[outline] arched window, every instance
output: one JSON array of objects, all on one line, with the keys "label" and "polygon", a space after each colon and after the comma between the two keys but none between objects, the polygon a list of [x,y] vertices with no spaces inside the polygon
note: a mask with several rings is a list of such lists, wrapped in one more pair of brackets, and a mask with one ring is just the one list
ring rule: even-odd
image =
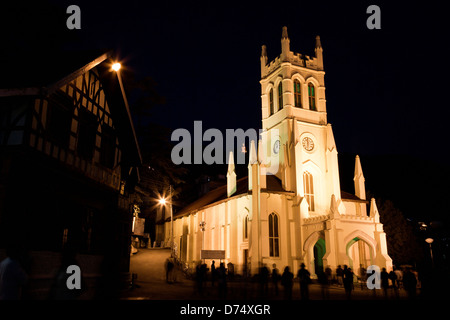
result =
[{"label": "arched window", "polygon": [[268,221],[269,225],[269,255],[272,257],[279,257],[279,232],[278,228],[279,220],[278,215],[274,213],[270,213]]},{"label": "arched window", "polygon": [[309,209],[310,211],[314,211],[314,195],[313,178],[312,174],[311,174],[307,171],[305,171],[303,175],[304,193],[304,195],[309,205]]},{"label": "arched window", "polygon": [[282,82],[280,82],[278,86],[278,110],[281,110],[283,107],[283,93]]},{"label": "arched window", "polygon": [[308,86],[308,92],[309,104],[310,110],[316,111],[316,103],[315,88],[313,84],[311,83],[309,83]]},{"label": "arched window", "polygon": [[274,114],[274,106],[273,93],[273,89],[270,89],[269,96],[269,109],[270,107],[269,113],[270,111],[269,116]]},{"label": "arched window", "polygon": [[301,96],[301,85],[299,81],[298,80],[294,80],[294,91],[295,107],[301,108],[302,107]]},{"label": "arched window", "polygon": [[244,218],[243,223],[243,236],[244,240],[248,239],[248,216],[247,214]]}]

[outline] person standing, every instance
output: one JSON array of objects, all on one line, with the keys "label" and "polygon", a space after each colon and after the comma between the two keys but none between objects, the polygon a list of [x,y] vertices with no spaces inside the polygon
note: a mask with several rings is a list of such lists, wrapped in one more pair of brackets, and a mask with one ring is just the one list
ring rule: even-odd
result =
[{"label": "person standing", "polygon": [[303,263],[302,263],[300,268],[298,271],[297,276],[299,280],[300,287],[300,291],[301,299],[308,300],[309,298],[309,284],[311,280],[310,279],[310,272],[305,268],[305,264]]},{"label": "person standing", "polygon": [[284,299],[287,300],[291,300],[292,298],[293,275],[294,274],[290,272],[290,268],[287,266],[286,266],[283,273],[281,277],[281,285],[283,286],[284,290]]},{"label": "person standing", "polygon": [[382,268],[382,270],[380,274],[381,282],[381,286],[383,290],[385,299],[389,298],[388,297],[389,281],[389,275],[386,270],[386,268]]},{"label": "person standing", "polygon": [[351,294],[353,287],[353,273],[350,267],[349,269],[346,264],[345,266],[344,264],[344,268],[342,273],[343,277],[343,283],[347,299],[350,300],[351,298]]},{"label": "person standing", "polygon": [[213,287],[214,285],[216,274],[215,262],[213,259],[211,266],[211,281]]},{"label": "person standing", "polygon": [[403,274],[403,288],[407,291],[408,299],[413,300],[416,298],[416,291],[417,281],[416,277],[409,267],[408,266]]},{"label": "person standing", "polygon": [[337,269],[336,270],[336,277],[338,286],[343,286],[343,270],[341,266],[342,265],[338,265]]},{"label": "person standing", "polygon": [[18,248],[12,246],[7,249],[7,257],[0,264],[0,300],[19,300],[21,297],[21,292],[22,288],[25,284],[28,278],[19,260],[20,258],[20,252]]},{"label": "person standing", "polygon": [[279,271],[276,267],[276,265],[274,262],[273,266],[271,278],[272,278],[272,282],[274,290],[275,295],[278,296],[279,291],[278,288],[278,283],[280,279],[280,276]]}]

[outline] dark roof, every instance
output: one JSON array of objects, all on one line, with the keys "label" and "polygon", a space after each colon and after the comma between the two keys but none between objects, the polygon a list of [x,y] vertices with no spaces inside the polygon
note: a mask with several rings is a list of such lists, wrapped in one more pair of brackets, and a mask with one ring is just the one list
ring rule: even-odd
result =
[{"label": "dark roof", "polygon": [[[183,216],[191,212],[223,200],[227,198],[227,185],[225,184],[207,193],[195,201],[185,207],[175,214],[173,218],[178,218]],[[276,176],[272,175],[266,175],[266,184],[267,188],[260,191],[273,192],[287,192],[282,187],[281,182]],[[241,178],[236,181],[236,192],[232,196],[247,194],[249,193],[248,186],[248,176]]]},{"label": "dark roof", "polygon": [[341,190],[341,199],[346,200],[351,200],[355,201],[368,202],[365,200],[363,200],[358,197],[357,196],[347,192]]},{"label": "dark roof", "polygon": [[[181,210],[174,214],[174,218],[179,218],[188,214],[192,212],[221,201],[227,198],[227,185],[225,184],[207,193],[195,201],[183,208]],[[267,175],[266,178],[266,184],[267,188],[260,191],[264,192],[290,192],[283,189],[280,179],[273,175]],[[236,192],[232,196],[232,197],[249,193],[248,186],[248,177],[246,176],[236,181],[237,188]],[[355,201],[368,202],[366,200],[362,200],[354,195],[341,190],[341,198],[344,200],[350,200]]]}]

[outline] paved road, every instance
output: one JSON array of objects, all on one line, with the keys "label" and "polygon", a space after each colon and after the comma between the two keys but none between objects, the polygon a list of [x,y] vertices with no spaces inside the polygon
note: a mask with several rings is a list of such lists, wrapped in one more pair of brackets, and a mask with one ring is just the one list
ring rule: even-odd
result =
[{"label": "paved road", "polygon": [[[136,287],[123,293],[122,299],[141,300],[210,300],[219,299],[217,282],[213,288],[211,282],[207,282],[201,295],[198,291],[194,281],[188,279],[180,272],[176,275],[176,279],[175,283],[170,284],[166,282],[165,265],[166,259],[170,257],[170,249],[156,249],[141,249],[131,257],[130,268],[130,273],[137,273]],[[257,299],[280,300],[284,299],[281,285],[279,294],[276,295],[270,286],[268,293],[263,296],[261,288],[258,283],[246,282],[228,282],[227,298],[232,299]],[[384,299],[383,293],[378,289],[375,295],[373,291],[368,289],[362,290],[357,285],[352,295],[352,300],[361,300]],[[334,300],[345,300],[346,298],[343,287],[331,286],[329,289],[329,299]],[[320,285],[316,284],[310,284],[310,299],[315,300],[323,300]],[[299,285],[295,282],[293,290],[293,299],[300,299]],[[405,300],[405,294],[403,290],[400,290],[400,298]],[[391,295],[389,298],[394,299]]]}]

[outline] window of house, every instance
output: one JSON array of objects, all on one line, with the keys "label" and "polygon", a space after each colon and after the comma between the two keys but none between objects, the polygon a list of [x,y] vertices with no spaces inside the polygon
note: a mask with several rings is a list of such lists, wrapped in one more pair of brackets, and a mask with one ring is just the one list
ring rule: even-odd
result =
[{"label": "window of house", "polygon": [[313,178],[312,174],[311,174],[307,171],[305,171],[303,175],[304,193],[304,194],[309,205],[309,209],[310,211],[314,211],[314,195]]},{"label": "window of house", "polygon": [[301,96],[301,85],[299,81],[298,80],[294,80],[294,91],[295,107],[301,108],[302,107]]},{"label": "window of house", "polygon": [[310,110],[316,111],[316,103],[315,88],[313,84],[311,83],[309,83],[308,86],[308,92],[309,102]]},{"label": "window of house", "polygon": [[283,93],[282,82],[280,82],[278,86],[278,110],[281,110],[283,107]]},{"label": "window of house", "polygon": [[279,226],[278,228],[279,220],[278,215],[274,213],[270,213],[268,221],[269,223],[269,255],[272,257],[279,257]]},{"label": "window of house", "polygon": [[270,115],[274,114],[274,108],[273,93],[273,89],[270,89],[269,96],[269,103],[270,111]]}]

